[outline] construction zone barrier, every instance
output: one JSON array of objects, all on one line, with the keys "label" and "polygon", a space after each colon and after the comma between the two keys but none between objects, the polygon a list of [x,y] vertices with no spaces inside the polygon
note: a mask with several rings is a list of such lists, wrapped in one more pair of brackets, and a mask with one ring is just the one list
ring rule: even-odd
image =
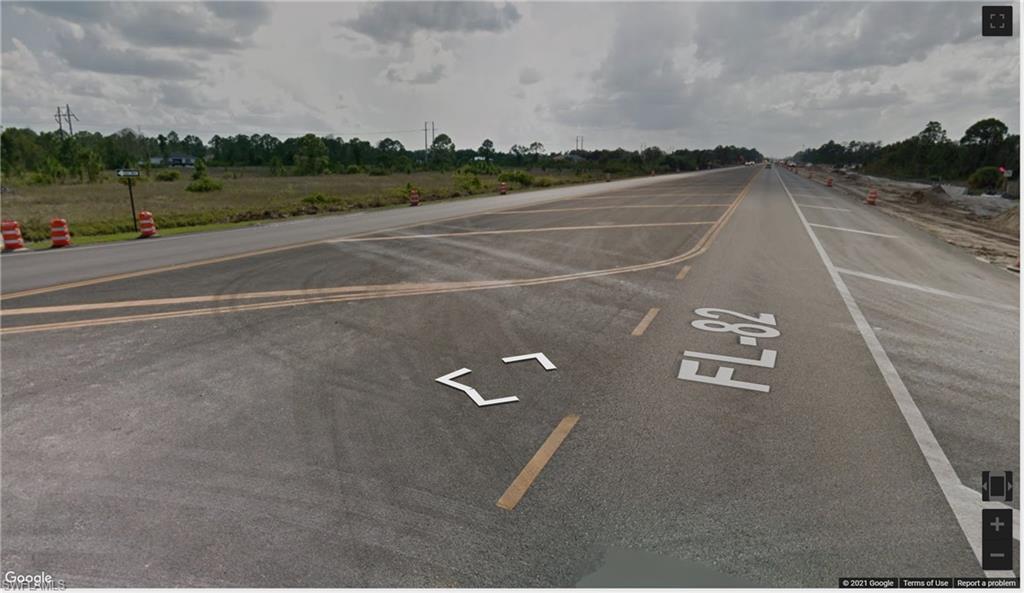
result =
[{"label": "construction zone barrier", "polygon": [[4,243],[3,252],[26,250],[19,223],[14,220],[4,220],[0,224]]},{"label": "construction zone barrier", "polygon": [[868,193],[866,199],[866,204],[871,205],[875,205],[878,197],[878,193],[876,189],[872,188]]},{"label": "construction zone barrier", "polygon": [[500,195],[506,195],[508,192],[508,187],[506,182],[501,182],[500,185],[499,192],[500,190]]},{"label": "construction zone barrier", "polygon": [[59,248],[71,246],[71,238],[67,221],[61,218],[55,218],[51,220],[50,228],[51,232],[51,248]]},{"label": "construction zone barrier", "polygon": [[828,177],[826,180],[826,186],[829,187],[833,187],[833,179],[832,177]]},{"label": "construction zone barrier", "polygon": [[138,238],[149,238],[158,236],[157,229],[153,215],[147,211],[143,211],[138,214],[140,236]]},{"label": "construction zone barrier", "polygon": [[411,189],[409,196],[410,206],[418,206],[420,203],[420,195],[417,189]]}]

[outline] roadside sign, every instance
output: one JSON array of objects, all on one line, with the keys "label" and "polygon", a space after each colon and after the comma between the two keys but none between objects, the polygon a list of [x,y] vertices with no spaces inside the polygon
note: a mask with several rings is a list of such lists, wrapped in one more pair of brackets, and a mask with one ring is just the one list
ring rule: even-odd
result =
[{"label": "roadside sign", "polygon": [[118,177],[138,177],[140,174],[139,170],[133,169],[117,169],[116,173]]},{"label": "roadside sign", "polygon": [[1012,170],[1004,169],[1003,172],[1004,177],[1009,178],[1013,177],[1014,171]]}]

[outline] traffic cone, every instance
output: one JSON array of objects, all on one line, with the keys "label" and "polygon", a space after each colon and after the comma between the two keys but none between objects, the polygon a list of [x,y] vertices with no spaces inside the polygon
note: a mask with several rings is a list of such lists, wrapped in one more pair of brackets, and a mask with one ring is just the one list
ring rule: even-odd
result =
[{"label": "traffic cone", "polygon": [[873,188],[868,192],[866,200],[866,204],[871,205],[876,205],[877,197],[878,197],[878,193],[876,189]]},{"label": "traffic cone", "polygon": [[139,238],[144,238],[157,237],[158,235],[157,229],[153,215],[147,211],[143,211],[138,214],[140,235]]},{"label": "traffic cone", "polygon": [[20,224],[14,220],[3,220],[0,226],[4,243],[3,251],[8,252],[25,250],[26,249],[20,228]]},{"label": "traffic cone", "polygon": [[71,245],[71,238],[68,225],[66,219],[56,218],[51,220],[51,248],[57,248],[66,247]]}]

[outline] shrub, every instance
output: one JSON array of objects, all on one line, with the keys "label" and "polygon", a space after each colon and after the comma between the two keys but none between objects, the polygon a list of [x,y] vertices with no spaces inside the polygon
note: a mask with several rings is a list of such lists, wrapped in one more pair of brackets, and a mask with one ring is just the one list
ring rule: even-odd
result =
[{"label": "shrub", "polygon": [[483,186],[479,178],[474,173],[457,173],[452,175],[457,189],[467,194],[470,194],[481,191]]},{"label": "shrub", "polygon": [[368,174],[372,176],[384,176],[388,174],[387,170],[381,167],[373,166],[368,169]]},{"label": "shrub", "polygon": [[492,163],[490,163],[483,161],[474,161],[463,166],[459,171],[463,173],[472,173],[478,175],[497,175],[501,173],[501,169]]},{"label": "shrub", "polygon": [[968,186],[971,190],[993,191],[997,190],[1002,183],[1003,178],[997,167],[983,167],[976,170],[967,180]]},{"label": "shrub", "polygon": [[204,177],[193,181],[186,187],[186,190],[192,192],[201,192],[218,191],[223,188],[223,184],[207,177]]},{"label": "shrub", "polygon": [[158,172],[155,176],[156,180],[161,181],[168,182],[177,180],[181,177],[178,171],[169,170]]},{"label": "shrub", "polygon": [[525,171],[515,170],[502,173],[498,176],[498,180],[501,181],[518,184],[522,186],[528,187],[534,184],[534,177]]},{"label": "shrub", "polygon": [[320,193],[314,193],[302,199],[303,203],[315,205],[329,204],[334,202],[338,200],[331,198],[327,197]]},{"label": "shrub", "polygon": [[192,174],[192,178],[197,181],[207,176],[207,169],[205,161],[201,158],[195,160],[194,166],[194,170]]},{"label": "shrub", "polygon": [[362,173],[362,168],[356,165],[349,165],[345,170],[345,174],[353,175],[354,174],[358,174]]}]

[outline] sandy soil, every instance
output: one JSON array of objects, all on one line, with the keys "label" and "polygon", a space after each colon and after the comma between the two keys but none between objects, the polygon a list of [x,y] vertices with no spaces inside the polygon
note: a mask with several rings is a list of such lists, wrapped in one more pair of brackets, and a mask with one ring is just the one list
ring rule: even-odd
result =
[{"label": "sandy soil", "polygon": [[969,250],[981,259],[1003,267],[1014,267],[1019,260],[1019,202],[999,196],[968,196],[959,186],[947,185],[933,187],[926,184],[898,181],[853,173],[841,174],[826,167],[798,168],[801,175],[805,176],[813,170],[813,180],[824,184],[827,177],[833,177],[833,187],[863,199],[871,187],[879,191],[878,206],[881,211],[919,226],[950,244]]}]

